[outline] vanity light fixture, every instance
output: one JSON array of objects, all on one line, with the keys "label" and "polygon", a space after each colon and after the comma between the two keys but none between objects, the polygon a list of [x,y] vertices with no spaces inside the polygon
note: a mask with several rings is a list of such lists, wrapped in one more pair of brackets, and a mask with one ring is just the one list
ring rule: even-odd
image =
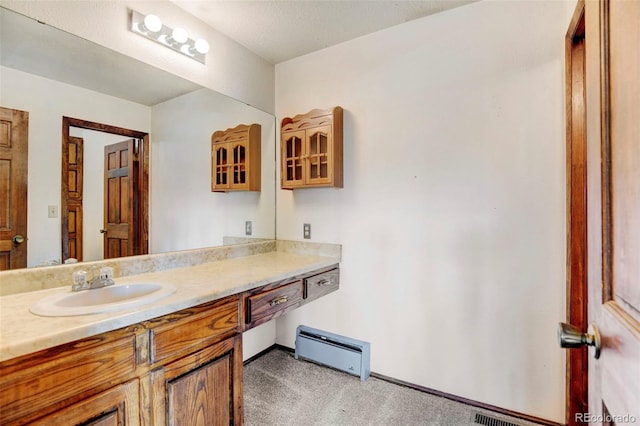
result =
[{"label": "vanity light fixture", "polygon": [[209,50],[209,45],[207,41],[203,39],[192,40],[185,29],[178,27],[173,29],[163,24],[159,17],[151,14],[147,15],[131,10],[131,31],[171,49],[204,64],[206,54]]}]

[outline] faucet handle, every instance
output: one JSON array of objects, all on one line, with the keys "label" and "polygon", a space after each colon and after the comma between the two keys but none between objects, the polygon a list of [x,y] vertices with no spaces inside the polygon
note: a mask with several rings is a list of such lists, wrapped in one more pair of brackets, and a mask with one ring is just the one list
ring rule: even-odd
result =
[{"label": "faucet handle", "polygon": [[74,272],[72,275],[73,282],[72,287],[72,291],[79,291],[84,289],[88,287],[87,279],[87,275],[86,271],[82,270],[81,270]]},{"label": "faucet handle", "polygon": [[110,285],[114,284],[113,277],[114,271],[112,267],[102,267],[100,270],[100,280],[106,285]]}]

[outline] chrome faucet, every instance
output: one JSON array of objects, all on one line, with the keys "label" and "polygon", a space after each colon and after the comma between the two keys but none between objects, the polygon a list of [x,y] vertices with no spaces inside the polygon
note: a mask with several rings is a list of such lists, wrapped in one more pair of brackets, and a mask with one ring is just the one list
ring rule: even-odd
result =
[{"label": "chrome faucet", "polygon": [[102,267],[99,274],[96,274],[96,266],[92,266],[90,270],[93,276],[88,280],[86,271],[82,270],[73,273],[73,278],[72,291],[76,292],[78,291],[94,289],[105,287],[114,284],[113,275],[113,268],[109,267]]}]

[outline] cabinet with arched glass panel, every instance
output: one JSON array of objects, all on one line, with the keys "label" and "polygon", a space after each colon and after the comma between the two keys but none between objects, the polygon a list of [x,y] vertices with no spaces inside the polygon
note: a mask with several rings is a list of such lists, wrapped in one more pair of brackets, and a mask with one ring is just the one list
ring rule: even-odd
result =
[{"label": "cabinet with arched glass panel", "polygon": [[212,134],[211,141],[212,164],[211,171],[211,187],[213,192],[244,191],[260,191],[261,163],[260,155],[261,137],[261,126],[257,124],[241,125],[222,131],[217,131]]},{"label": "cabinet with arched glass panel", "polygon": [[281,128],[281,189],[291,189],[311,187],[343,187],[343,111],[340,106],[325,110],[315,109],[305,114],[283,118]]}]

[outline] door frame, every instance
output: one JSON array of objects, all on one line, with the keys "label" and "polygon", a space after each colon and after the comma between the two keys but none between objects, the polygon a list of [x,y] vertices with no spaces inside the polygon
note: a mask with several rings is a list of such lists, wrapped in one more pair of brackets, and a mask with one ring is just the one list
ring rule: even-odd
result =
[{"label": "door frame", "polygon": [[[587,181],[586,96],[586,75],[585,4],[584,0],[578,1],[565,38],[565,64],[566,78],[565,82],[566,122],[566,199],[567,205],[566,224],[567,228],[566,267],[566,322],[586,331],[588,324],[588,286],[587,271],[588,259],[587,236],[587,198],[586,193]],[[588,413],[588,350],[584,347],[566,351],[566,400],[565,421],[567,425],[577,424],[574,413]]]},{"label": "door frame", "polygon": [[80,119],[63,116],[62,121],[62,169],[61,192],[61,231],[62,261],[66,260],[69,256],[68,244],[69,236],[68,222],[69,186],[69,180],[67,164],[69,160],[69,145],[70,127],[75,127],[113,134],[142,140],[138,148],[140,165],[137,178],[138,186],[134,191],[134,195],[139,203],[137,222],[133,255],[148,254],[149,192],[149,133],[89,121]]}]

